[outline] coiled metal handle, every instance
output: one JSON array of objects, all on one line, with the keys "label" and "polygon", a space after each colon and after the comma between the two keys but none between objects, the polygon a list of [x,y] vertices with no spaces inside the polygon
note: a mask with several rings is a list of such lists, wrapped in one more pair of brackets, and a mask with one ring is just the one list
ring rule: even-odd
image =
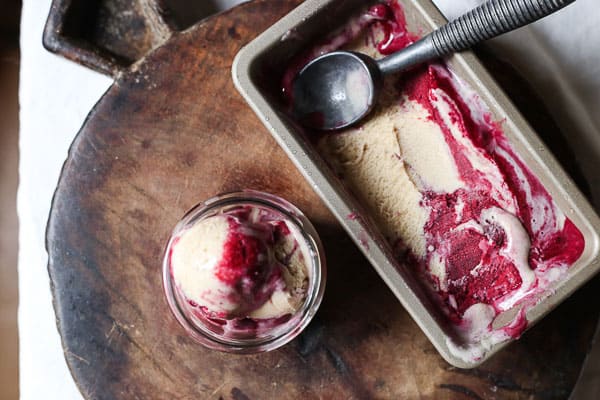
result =
[{"label": "coiled metal handle", "polygon": [[481,42],[533,22],[546,16],[574,2],[576,0],[490,0],[442,27],[430,35],[437,55],[442,56],[467,49]]}]

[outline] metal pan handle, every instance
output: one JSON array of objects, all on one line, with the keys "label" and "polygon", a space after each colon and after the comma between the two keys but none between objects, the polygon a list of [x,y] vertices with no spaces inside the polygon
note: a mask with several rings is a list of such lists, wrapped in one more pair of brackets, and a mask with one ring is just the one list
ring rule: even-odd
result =
[{"label": "metal pan handle", "polygon": [[104,74],[115,77],[151,50],[164,42],[177,30],[176,26],[164,4],[164,0],[132,0],[128,1],[116,0],[109,1],[89,0],[53,0],[49,15],[44,29],[43,44],[46,49],[52,52]]}]

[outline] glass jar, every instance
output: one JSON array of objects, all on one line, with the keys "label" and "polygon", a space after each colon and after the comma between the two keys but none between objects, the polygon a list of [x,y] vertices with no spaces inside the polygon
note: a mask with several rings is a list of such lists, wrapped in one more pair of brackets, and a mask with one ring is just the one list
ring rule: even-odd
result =
[{"label": "glass jar", "polygon": [[[284,199],[267,193],[250,190],[244,190],[220,195],[199,204],[185,214],[175,227],[167,245],[163,262],[163,284],[168,303],[173,314],[189,335],[197,342],[209,348],[227,352],[248,354],[269,351],[280,347],[292,340],[308,325],[320,305],[324,292],[326,277],[325,261],[321,243],[317,233],[313,226],[300,210]],[[213,311],[209,307],[189,298],[182,288],[188,285],[176,281],[173,267],[174,247],[185,233],[191,234],[190,229],[200,222],[219,215],[234,216],[237,221],[240,216],[251,217],[258,227],[277,228],[275,235],[282,237],[281,230],[285,231],[285,243],[293,243],[293,246],[283,246],[274,253],[273,261],[282,269],[295,267],[301,259],[305,267],[306,278],[303,282],[302,293],[303,298],[293,311],[277,316],[224,315]],[[293,265],[290,261],[293,256],[295,261]],[[290,254],[285,252],[286,247]]]}]

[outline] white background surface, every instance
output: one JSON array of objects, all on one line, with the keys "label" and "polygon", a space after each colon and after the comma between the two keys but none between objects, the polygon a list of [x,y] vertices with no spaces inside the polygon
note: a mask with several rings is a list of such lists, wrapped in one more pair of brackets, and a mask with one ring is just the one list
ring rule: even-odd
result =
[{"label": "white background surface", "polygon": [[[81,399],[65,363],[54,318],[46,266],[47,260],[44,244],[45,229],[53,192],[70,144],[89,111],[111,83],[111,79],[46,52],[41,45],[42,31],[50,6],[50,0],[24,0],[22,17],[20,102],[21,106],[20,153],[20,183],[17,202],[20,226],[19,275],[20,378],[21,398],[25,400]],[[576,4],[545,20],[495,41],[497,52],[510,55],[514,63],[544,97],[564,131],[570,133],[576,146],[577,155],[592,186],[597,205],[600,198],[600,50],[600,14],[596,0],[578,0]],[[437,4],[450,18],[480,2],[476,0],[436,0]],[[237,0],[221,0],[231,4]]]}]

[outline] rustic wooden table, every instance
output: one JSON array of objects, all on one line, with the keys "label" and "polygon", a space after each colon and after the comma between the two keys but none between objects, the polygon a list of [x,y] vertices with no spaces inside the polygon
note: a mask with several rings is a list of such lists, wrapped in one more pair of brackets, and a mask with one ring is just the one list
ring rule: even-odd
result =
[{"label": "rustic wooden table", "polygon": [[[256,0],[176,34],[168,42],[117,77],[113,85],[95,107],[73,143],[55,195],[47,233],[49,267],[57,319],[68,364],[81,391],[89,399],[223,398],[228,399],[297,398],[566,399],[574,384],[598,318],[594,304],[600,281],[596,278],[515,343],[478,368],[469,371],[452,368],[440,356],[366,261],[319,199],[234,89],[229,73],[233,57],[242,46],[298,4],[299,0]],[[324,302],[316,318],[301,336],[277,352],[250,356],[230,355],[208,350],[192,342],[172,317],[162,293],[161,274],[162,252],[174,223],[194,204],[217,193],[243,188],[268,191],[291,200],[313,220],[322,238],[328,261],[329,275]],[[536,128],[559,133],[545,111],[530,107],[532,92],[515,78],[514,72],[485,55],[492,70]],[[557,134],[546,137],[549,144],[575,177],[578,172],[564,140]]]}]

